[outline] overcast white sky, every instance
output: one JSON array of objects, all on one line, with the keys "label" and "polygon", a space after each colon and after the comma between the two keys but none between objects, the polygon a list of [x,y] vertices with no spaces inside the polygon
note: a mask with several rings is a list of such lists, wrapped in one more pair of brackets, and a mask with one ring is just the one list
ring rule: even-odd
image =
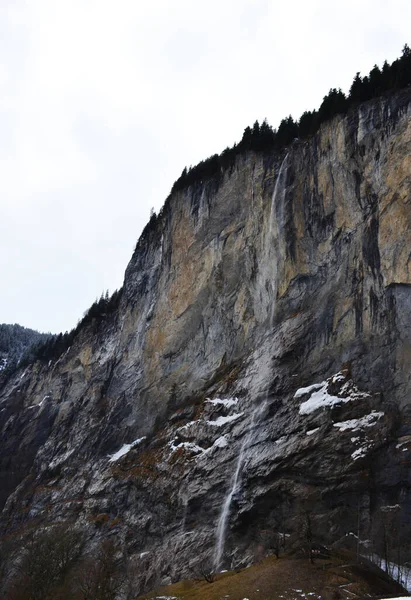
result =
[{"label": "overcast white sky", "polygon": [[265,118],[274,126],[290,113],[297,119],[304,110],[317,108],[331,86],[348,90],[356,70],[366,74],[375,65],[398,58],[405,42],[411,44],[411,2],[407,0],[310,0],[206,0],[0,0],[0,322],[18,323],[44,331],[56,332],[72,328],[102,290],[119,288],[137,238],[148,219],[151,207],[159,210],[181,170],[239,140],[246,125]]}]

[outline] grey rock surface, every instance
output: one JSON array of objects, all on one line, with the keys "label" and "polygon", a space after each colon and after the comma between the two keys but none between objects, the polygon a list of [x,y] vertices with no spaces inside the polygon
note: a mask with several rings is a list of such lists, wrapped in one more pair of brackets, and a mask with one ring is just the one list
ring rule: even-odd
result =
[{"label": "grey rock surface", "polygon": [[[297,514],[311,498],[317,539],[332,544],[357,527],[358,507],[364,532],[379,505],[401,503],[405,515],[410,515],[411,413],[410,409],[411,307],[411,91],[368,102],[324,125],[312,139],[296,142],[280,156],[248,153],[237,158],[235,166],[216,179],[194,185],[170,198],[159,217],[141,238],[126,271],[119,310],[102,322],[85,326],[65,354],[50,364],[35,363],[13,375],[0,391],[2,531],[18,532],[34,524],[62,521],[77,522],[93,537],[117,535],[126,553],[138,557],[147,586],[160,574],[165,581],[180,578],[215,553],[216,532],[221,510],[230,488],[241,448],[245,451],[239,481],[230,506],[224,562],[242,564],[254,558],[259,532],[268,528],[293,534]],[[409,516],[404,521],[404,532],[411,527]]]}]

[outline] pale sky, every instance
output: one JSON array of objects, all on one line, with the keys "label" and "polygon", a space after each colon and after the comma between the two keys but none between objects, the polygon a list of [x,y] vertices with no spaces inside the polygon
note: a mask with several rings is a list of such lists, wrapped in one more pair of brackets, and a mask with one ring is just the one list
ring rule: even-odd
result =
[{"label": "pale sky", "polygon": [[346,93],[357,70],[366,75],[375,63],[397,59],[406,41],[411,45],[411,2],[407,0],[287,1],[257,0],[0,0],[0,282],[0,321],[55,332],[72,328],[98,295],[121,286],[126,266],[152,207],[158,212],[181,170],[240,140],[245,127],[265,118],[275,127],[289,113],[297,119],[304,110],[318,108],[329,87],[341,87]]}]

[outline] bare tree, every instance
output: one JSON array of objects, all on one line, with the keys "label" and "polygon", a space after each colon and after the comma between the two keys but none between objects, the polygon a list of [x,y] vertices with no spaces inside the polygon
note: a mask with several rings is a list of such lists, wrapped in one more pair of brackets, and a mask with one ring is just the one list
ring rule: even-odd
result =
[{"label": "bare tree", "polygon": [[29,600],[46,600],[57,597],[59,591],[62,587],[70,570],[80,555],[83,545],[83,537],[78,530],[63,525],[59,525],[38,531],[26,539],[22,553],[16,560],[7,596],[16,600],[20,599]]},{"label": "bare tree", "polygon": [[197,575],[204,580],[209,583],[213,583],[215,579],[215,574],[212,563],[211,559],[205,558],[198,563],[197,570]]},{"label": "bare tree", "polygon": [[310,493],[300,499],[297,505],[297,525],[298,537],[304,551],[307,553],[310,563],[313,563],[314,559],[313,546],[314,539],[313,532],[313,515],[318,507],[320,501],[317,490],[314,490]]},{"label": "bare tree", "polygon": [[302,514],[302,533],[304,541],[305,541],[310,563],[313,563],[313,542],[312,523],[311,510],[305,508]]},{"label": "bare tree", "polygon": [[388,575],[400,583],[404,574],[404,563],[406,560],[406,554],[407,540],[403,539],[401,524],[402,520],[402,511],[399,504],[382,506],[374,513],[371,534],[371,560],[376,563],[385,570]]},{"label": "bare tree", "polygon": [[265,555],[268,552],[273,553],[278,559],[281,552],[285,550],[285,534],[278,531],[274,529],[267,529],[259,531],[259,540],[262,546],[262,549]]},{"label": "bare tree", "polygon": [[139,596],[143,590],[141,573],[142,575],[142,562],[140,556],[133,556],[128,558],[126,568],[126,592],[127,598],[134,598]]},{"label": "bare tree", "polygon": [[117,550],[114,543],[110,540],[104,540],[101,544],[96,554],[91,554],[85,558],[79,566],[76,575],[76,590],[78,597],[82,600],[115,600],[125,583],[126,579],[123,569],[122,560],[117,557]]}]

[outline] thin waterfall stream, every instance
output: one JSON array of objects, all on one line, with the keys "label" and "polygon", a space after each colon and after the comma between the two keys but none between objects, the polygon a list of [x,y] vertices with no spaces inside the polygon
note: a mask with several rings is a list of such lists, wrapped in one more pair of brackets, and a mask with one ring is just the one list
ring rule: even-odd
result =
[{"label": "thin waterfall stream", "polygon": [[269,223],[269,227],[266,246],[267,251],[267,245],[269,244],[272,237],[273,224],[275,212],[275,208],[277,204],[277,199],[279,196],[279,194],[284,195],[286,190],[285,181],[285,177],[287,170],[287,161],[289,154],[288,152],[284,158],[281,164],[275,184],[272,199],[270,213]]},{"label": "thin waterfall stream", "polygon": [[255,422],[260,415],[265,405],[265,401],[262,405],[256,407],[253,411],[250,426],[241,446],[237,462],[236,468],[229,491],[224,502],[218,523],[216,537],[216,551],[214,563],[214,568],[217,572],[220,568],[224,551],[226,532],[232,499],[241,481],[241,470],[243,465],[245,454],[251,440]]},{"label": "thin waterfall stream", "polygon": [[[263,411],[266,405],[268,397],[268,390],[265,400],[253,410],[250,425],[248,431],[245,435],[239,453],[235,471],[226,497],[224,501],[218,522],[216,533],[216,538],[214,568],[215,572],[220,571],[224,551],[226,534],[232,500],[234,495],[241,484],[241,474],[246,452],[249,447],[255,425]],[[275,279],[277,274],[277,268],[272,272],[269,268],[271,253],[271,248],[273,244],[273,222],[279,196],[282,204],[284,199],[286,188],[285,183],[286,179],[288,152],[282,162],[279,170],[273,193],[271,205],[268,229],[263,256],[264,266],[266,278]],[[268,323],[270,330],[273,324],[275,303],[275,280],[272,288],[273,296],[269,312]]]},{"label": "thin waterfall stream", "polygon": [[[289,155],[287,152],[281,164],[275,184],[271,203],[268,230],[264,245],[263,262],[263,266],[265,278],[265,283],[271,285],[272,298],[271,307],[268,311],[268,325],[271,330],[273,324],[275,304],[277,292],[276,283],[278,267],[278,260],[279,256],[273,256],[273,251],[277,250],[279,254],[279,246],[277,237],[277,233],[274,229],[274,223],[276,219],[277,207],[283,208],[286,187],[287,161]],[[283,215],[277,224],[277,229],[282,225]]]}]

